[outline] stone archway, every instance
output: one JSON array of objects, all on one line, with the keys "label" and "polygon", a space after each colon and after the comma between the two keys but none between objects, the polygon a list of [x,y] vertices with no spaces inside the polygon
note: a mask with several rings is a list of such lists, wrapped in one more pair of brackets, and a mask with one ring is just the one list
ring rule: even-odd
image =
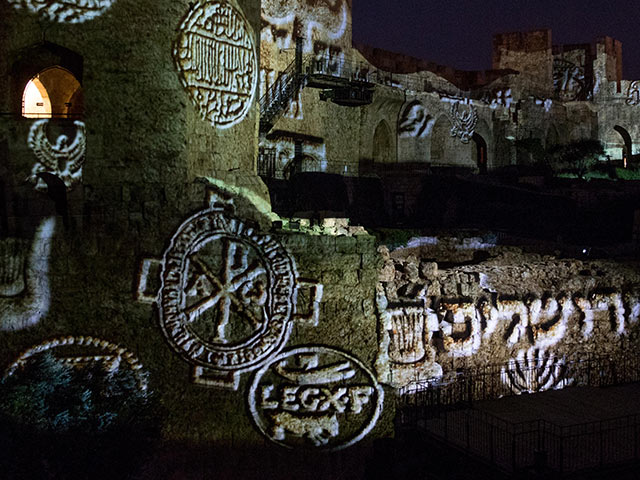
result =
[{"label": "stone archway", "polygon": [[373,161],[376,163],[390,163],[395,161],[392,150],[392,136],[391,131],[386,121],[381,120],[376,127],[373,138]]},{"label": "stone archway", "polygon": [[623,127],[616,125],[612,128],[622,137],[623,144],[621,151],[621,157],[618,159],[617,156],[613,159],[617,160],[622,160],[623,165],[626,169],[628,162],[632,161],[632,140],[630,135],[628,131]]},{"label": "stone archway", "polygon": [[41,108],[33,112],[39,118],[64,117],[81,118],[84,108],[82,95],[83,73],[83,60],[82,56],[64,47],[46,41],[20,51],[15,62],[11,65],[10,79],[11,111],[24,116],[25,99],[25,94],[27,90],[43,99],[34,101],[34,106],[38,107],[37,103],[42,103]]},{"label": "stone archway", "polygon": [[84,107],[84,97],[81,85],[74,75],[69,70],[56,65],[42,70],[29,80],[24,89],[22,97],[22,116],[26,118],[79,118],[83,115]]},{"label": "stone archway", "polygon": [[486,174],[488,166],[488,151],[487,144],[484,138],[479,134],[475,132],[472,137],[473,142],[476,147],[476,163],[480,174]]}]

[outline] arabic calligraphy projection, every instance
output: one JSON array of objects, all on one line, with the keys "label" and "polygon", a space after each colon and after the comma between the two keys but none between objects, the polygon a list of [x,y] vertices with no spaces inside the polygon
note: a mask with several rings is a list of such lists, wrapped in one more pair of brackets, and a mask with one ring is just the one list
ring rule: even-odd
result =
[{"label": "arabic calligraphy projection", "polygon": [[208,121],[214,126],[222,129],[231,127],[242,121],[246,116],[254,99],[258,78],[257,54],[251,28],[242,13],[225,1],[212,0],[198,3],[190,10],[180,28],[179,34],[174,44],[173,54],[176,66],[179,72],[181,81],[204,120]]},{"label": "arabic calligraphy projection", "polygon": [[38,120],[32,126],[27,141],[28,145],[38,159],[33,168],[31,174],[27,179],[30,183],[34,184],[37,190],[46,190],[46,184],[43,179],[38,176],[39,173],[46,172],[53,173],[63,181],[68,190],[81,181],[86,149],[86,128],[84,122],[75,121],[76,132],[74,140],[70,143],[67,135],[62,134],[56,140],[55,144],[51,143],[47,135],[47,127],[50,120]]},{"label": "arabic calligraphy projection", "polygon": [[116,0],[8,0],[15,8],[24,9],[38,15],[44,19],[61,23],[81,23],[98,17],[108,10]]},{"label": "arabic calligraphy projection", "polygon": [[383,405],[383,391],[373,375],[357,359],[343,352],[325,346],[306,346],[283,352],[258,371],[249,390],[248,402],[253,419],[261,432],[272,441],[287,448],[313,448],[327,450],[337,450],[354,444],[366,436],[376,424]]}]

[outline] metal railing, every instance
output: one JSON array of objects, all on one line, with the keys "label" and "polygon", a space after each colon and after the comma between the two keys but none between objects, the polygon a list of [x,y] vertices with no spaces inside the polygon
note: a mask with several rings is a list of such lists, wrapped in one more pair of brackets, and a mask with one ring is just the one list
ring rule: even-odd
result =
[{"label": "metal railing", "polygon": [[295,58],[286,69],[280,74],[276,80],[265,92],[260,101],[260,130],[264,132],[268,131],[276,122],[279,116],[283,114],[292,99],[304,85],[307,76],[299,71],[300,66]]},{"label": "metal railing", "polygon": [[276,149],[272,148],[260,147],[258,157],[257,167],[257,171],[258,175],[264,178],[274,178],[276,173]]},{"label": "metal railing", "polygon": [[[622,417],[567,426],[562,426],[543,420],[513,423],[482,411],[470,409],[474,401],[494,399],[523,392],[522,387],[528,385],[540,387],[539,379],[544,376],[547,381],[541,385],[556,388],[586,386],[600,387],[640,381],[640,356],[630,354],[617,357],[596,356],[580,361],[558,363],[550,369],[548,365],[528,365],[521,362],[511,362],[504,365],[461,371],[447,378],[411,384],[399,390],[397,416],[398,425],[421,428],[449,444],[487,461],[504,471],[511,473],[527,468],[548,469],[563,474],[625,462],[640,460],[640,415],[636,414]],[[514,386],[513,374],[520,378],[519,387]],[[529,392],[545,390],[532,388]]]},{"label": "metal railing", "polygon": [[435,416],[416,416],[422,410],[406,411],[402,412],[401,424],[417,426],[450,445],[488,462],[503,471],[510,473],[531,469],[556,472],[560,475],[622,463],[640,460],[640,414],[567,426],[560,426],[542,419],[524,422],[512,423],[485,412],[474,410],[450,410]]},{"label": "metal railing", "polygon": [[590,356],[586,360],[566,361],[559,361],[550,365],[546,362],[530,363],[513,361],[503,365],[495,365],[463,370],[451,376],[412,383],[398,390],[401,405],[419,406],[424,408],[471,405],[474,401],[489,400],[521,393],[532,393],[551,389],[585,386],[599,387],[640,381],[640,355],[621,355],[616,357],[608,356]]}]

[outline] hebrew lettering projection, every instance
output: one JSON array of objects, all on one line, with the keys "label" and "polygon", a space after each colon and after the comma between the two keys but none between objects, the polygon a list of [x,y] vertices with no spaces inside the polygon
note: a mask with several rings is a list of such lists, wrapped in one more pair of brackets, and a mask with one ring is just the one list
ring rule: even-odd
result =
[{"label": "hebrew lettering projection", "polygon": [[86,128],[84,123],[80,121],[75,121],[76,132],[73,141],[70,141],[68,136],[63,134],[58,137],[53,145],[50,141],[47,134],[48,120],[38,120],[32,126],[28,137],[27,144],[34,153],[38,160],[35,164],[30,175],[27,180],[39,190],[46,190],[47,186],[40,173],[46,172],[54,174],[63,181],[68,190],[81,181],[86,149]]},{"label": "hebrew lettering projection", "polygon": [[229,128],[243,120],[247,114],[255,96],[258,78],[257,54],[251,29],[243,14],[227,3],[222,1],[197,2],[180,27],[180,33],[174,45],[174,60],[179,71],[181,81],[204,120],[208,121],[217,128]]},{"label": "hebrew lettering projection", "polygon": [[[621,344],[636,331],[640,314],[640,295],[631,287],[633,280],[620,283],[630,290],[616,291],[610,288],[583,288],[571,272],[582,267],[569,264],[552,264],[549,269],[557,274],[569,275],[569,281],[560,282],[550,273],[549,287],[562,284],[575,289],[576,293],[562,291],[553,293],[538,290],[535,294],[527,293],[529,287],[541,288],[535,282],[524,286],[530,266],[491,266],[455,267],[450,271],[440,273],[432,261],[420,261],[412,253],[406,257],[388,258],[380,272],[378,288],[379,350],[376,366],[379,380],[397,387],[407,387],[445,376],[460,362],[468,368],[485,368],[489,365],[508,364],[502,371],[501,379],[510,390],[517,393],[564,387],[573,381],[564,366],[567,358],[582,360],[589,355],[614,355]],[[613,279],[620,267],[595,267],[602,272],[606,268]],[[594,284],[590,277],[584,277],[584,286]],[[628,271],[630,280],[636,274]]]},{"label": "hebrew lettering projection", "polygon": [[28,246],[26,242],[16,239],[8,239],[0,240],[0,252],[2,259],[0,266],[0,330],[20,330],[37,324],[47,314],[50,304],[49,266],[52,238],[55,230],[56,218],[47,218],[41,222],[34,236],[29,253],[27,254]]},{"label": "hebrew lettering projection", "polygon": [[63,23],[80,23],[98,17],[111,7],[115,0],[8,0],[16,8],[27,10],[47,20]]},{"label": "hebrew lettering projection", "polygon": [[248,397],[249,410],[258,429],[270,440],[287,448],[313,448],[325,450],[338,450],[354,444],[366,436],[375,425],[383,407],[384,393],[374,376],[359,360],[343,352],[325,346],[306,346],[283,352],[271,360],[257,372],[250,387]]}]

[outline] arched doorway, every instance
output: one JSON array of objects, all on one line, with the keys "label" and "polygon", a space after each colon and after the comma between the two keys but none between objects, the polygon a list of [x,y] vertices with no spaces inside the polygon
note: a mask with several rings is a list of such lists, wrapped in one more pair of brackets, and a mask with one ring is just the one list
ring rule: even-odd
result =
[{"label": "arched doorway", "polygon": [[628,164],[632,159],[632,142],[631,137],[627,130],[619,125],[615,125],[614,128],[620,135],[623,141],[623,145],[621,151],[621,158],[624,168],[626,168]]},{"label": "arched doorway", "polygon": [[384,120],[381,120],[378,124],[375,130],[373,138],[373,159],[375,163],[389,163],[393,161],[392,150],[392,137],[390,128]]},{"label": "arched doorway", "polygon": [[81,85],[72,73],[66,69],[59,66],[53,66],[43,70],[30,79],[25,86],[22,96],[22,116],[26,118],[80,118],[84,111],[84,99]]},{"label": "arched doorway", "polygon": [[476,148],[476,163],[480,174],[487,174],[488,153],[487,144],[483,137],[476,132],[473,134],[472,139],[474,141]]},{"label": "arched doorway", "polygon": [[552,124],[547,131],[545,142],[545,149],[549,149],[553,147],[558,145],[559,141],[559,134],[557,128]]}]

